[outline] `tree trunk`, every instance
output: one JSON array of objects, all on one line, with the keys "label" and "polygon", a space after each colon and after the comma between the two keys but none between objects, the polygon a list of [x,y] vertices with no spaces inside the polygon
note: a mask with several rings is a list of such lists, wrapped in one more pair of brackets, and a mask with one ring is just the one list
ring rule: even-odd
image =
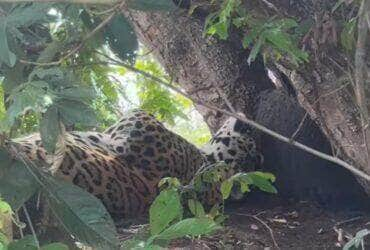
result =
[{"label": "tree trunk", "polygon": [[[312,58],[310,62],[296,69],[285,60],[270,63],[287,77],[290,85],[294,90],[294,94],[289,96],[287,92],[276,91],[274,85],[267,76],[263,63],[259,60],[249,66],[247,63],[248,51],[242,49],[239,35],[232,33],[227,42],[203,36],[204,15],[188,16],[185,11],[180,10],[169,14],[132,11],[124,11],[125,15],[130,18],[140,39],[162,64],[175,81],[189,94],[205,102],[228,110],[226,99],[230,101],[235,109],[279,132],[290,137],[298,127],[307,111],[309,115],[301,129],[305,130],[296,138],[309,145],[325,152],[330,152],[331,148],[326,137],[345,160],[355,163],[358,168],[370,174],[370,169],[365,163],[363,139],[360,120],[350,92],[340,84],[339,78],[346,74],[338,70],[332,60],[337,62],[344,57],[337,49],[335,54],[328,50],[320,53],[331,56]],[[268,166],[266,170],[273,170],[278,176],[279,185],[283,194],[291,191],[300,195],[304,195],[322,187],[324,193],[341,192],[348,189],[354,193],[361,193],[355,186],[351,174],[337,166],[333,168],[326,168],[334,165],[294,149],[288,145],[283,146],[271,137],[261,136],[261,145],[263,149],[270,149],[274,152],[264,150],[267,164],[276,164]],[[322,2],[311,5],[302,1],[279,1],[272,1],[276,8],[286,14],[302,18],[315,14],[315,8],[322,8]],[[221,125],[225,118],[222,114],[214,113],[198,105],[198,109],[213,132]],[[362,182],[363,187],[370,193],[369,184]],[[248,6],[259,11],[261,6]],[[321,133],[320,129],[324,132],[325,136]]]}]

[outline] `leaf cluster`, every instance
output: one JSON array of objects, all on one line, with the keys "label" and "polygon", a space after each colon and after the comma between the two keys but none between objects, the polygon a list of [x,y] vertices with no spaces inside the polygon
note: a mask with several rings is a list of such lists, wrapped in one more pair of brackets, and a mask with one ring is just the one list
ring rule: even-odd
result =
[{"label": "leaf cluster", "polygon": [[242,41],[243,47],[251,49],[248,59],[248,64],[257,59],[258,54],[262,53],[265,55],[270,54],[274,56],[278,59],[283,55],[287,55],[296,64],[302,63],[308,61],[308,54],[300,49],[296,37],[298,35],[298,24],[295,20],[287,18],[280,18],[274,17],[270,18],[258,17],[247,11],[240,0],[232,0],[228,1],[223,1],[218,11],[210,14],[207,18],[205,24],[205,32],[207,35],[216,36],[222,40],[226,40],[229,35],[229,30],[233,27],[244,33]]},{"label": "leaf cluster", "polygon": [[227,218],[223,212],[223,204],[214,204],[208,211],[198,198],[205,191],[209,191],[217,185],[221,186],[222,201],[226,200],[230,195],[233,185],[240,184],[240,189],[242,193],[251,192],[250,186],[254,186],[265,192],[272,193],[277,193],[276,189],[271,183],[275,181],[275,177],[269,173],[258,172],[242,173],[235,174],[229,178],[225,178],[225,172],[231,169],[229,166],[221,162],[204,168],[198,172],[189,185],[182,185],[177,178],[167,177],[162,179],[158,185],[162,190],[150,207],[150,214],[149,235],[146,240],[136,239],[129,240],[124,242],[124,248],[131,249],[160,249],[161,246],[165,246],[172,240],[186,236],[195,237],[210,234],[222,228],[222,223]]}]

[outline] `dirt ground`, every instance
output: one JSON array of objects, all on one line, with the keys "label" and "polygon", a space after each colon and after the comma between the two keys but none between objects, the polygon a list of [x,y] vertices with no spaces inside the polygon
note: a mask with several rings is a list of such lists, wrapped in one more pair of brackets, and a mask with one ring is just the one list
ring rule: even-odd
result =
[{"label": "dirt ground", "polygon": [[[333,209],[320,207],[312,203],[303,201],[293,203],[283,202],[272,204],[268,202],[251,205],[252,204],[233,204],[226,209],[226,214],[230,215],[227,221],[225,229],[214,235],[194,240],[186,239],[173,242],[169,248],[175,250],[186,249],[249,249],[253,250],[286,249],[342,249],[343,245],[358,231],[366,228],[370,229],[370,211],[351,211],[345,210],[333,211]],[[368,239],[368,244],[366,249],[370,249],[370,239]]]}]

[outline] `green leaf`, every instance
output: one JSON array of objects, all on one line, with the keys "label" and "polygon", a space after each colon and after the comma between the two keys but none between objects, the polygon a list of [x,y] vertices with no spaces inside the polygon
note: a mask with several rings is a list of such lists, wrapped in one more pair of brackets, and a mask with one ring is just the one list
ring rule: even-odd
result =
[{"label": "green leaf", "polygon": [[226,40],[228,37],[228,32],[230,24],[230,22],[229,20],[225,20],[221,22],[219,22],[210,26],[207,30],[207,34],[210,35],[216,35],[222,40]]},{"label": "green leaf", "polygon": [[221,192],[224,200],[226,200],[230,195],[233,185],[233,181],[229,179],[224,181],[223,181],[221,185]]},{"label": "green leaf", "polygon": [[52,243],[47,245],[46,245],[42,247],[41,246],[41,250],[69,250],[68,246],[64,244],[60,243]]},{"label": "green leaf", "polygon": [[345,23],[345,24],[342,31],[340,35],[341,43],[342,46],[348,51],[352,51],[355,47],[356,41],[355,34],[356,30],[357,20],[358,19],[354,18],[349,21],[350,22]]},{"label": "green leaf", "polygon": [[168,228],[158,235],[153,237],[155,239],[170,240],[180,238],[186,236],[191,236],[208,235],[212,233],[217,230],[221,229],[222,227],[216,224],[212,219],[206,218],[190,218],[179,221]]},{"label": "green leaf", "polygon": [[1,63],[5,63],[7,66],[12,67],[15,65],[16,61],[16,55],[11,51],[10,50],[8,44],[7,27],[7,23],[5,19],[4,18],[0,18],[0,66],[1,64]]},{"label": "green leaf", "polygon": [[0,250],[8,250],[7,246],[9,242],[9,240],[5,234],[3,234],[0,230]]},{"label": "green leaf", "polygon": [[87,126],[97,126],[97,122],[94,110],[89,106],[81,102],[63,99],[62,100],[58,100],[57,104],[63,123],[67,125],[71,125],[76,123],[80,123]]},{"label": "green leaf", "polygon": [[129,7],[137,10],[148,11],[171,11],[176,9],[176,5],[174,4],[172,0],[131,0],[127,2]]},{"label": "green leaf", "polygon": [[8,100],[11,103],[7,111],[7,116],[5,120],[6,121],[2,121],[2,126],[5,130],[11,127],[18,116],[24,114],[26,111],[31,110],[38,112],[45,112],[48,106],[53,103],[53,99],[54,97],[47,92],[48,86],[47,82],[41,81],[32,81],[34,82],[26,83],[14,89]]},{"label": "green leaf", "polygon": [[284,19],[277,20],[273,22],[274,27],[279,28],[277,29],[288,30],[294,28],[298,26],[298,24],[294,19],[288,18],[282,18]]},{"label": "green leaf", "polygon": [[23,163],[13,160],[4,149],[0,149],[0,195],[14,210],[18,210],[32,195],[36,193],[39,188],[38,183],[26,168]]},{"label": "green leaf", "polygon": [[43,68],[37,68],[30,73],[28,78],[29,78],[30,83],[34,79],[36,75],[39,79],[44,79],[47,77],[59,79],[63,79],[64,78],[64,74],[63,73],[59,68],[55,67],[52,68],[45,69]]},{"label": "green leaf", "polygon": [[190,210],[194,216],[200,218],[205,216],[205,211],[202,205],[198,200],[190,199],[188,201],[188,206]]},{"label": "green leaf", "polygon": [[165,190],[160,193],[151,205],[149,213],[150,217],[150,229],[151,235],[156,235],[163,231],[170,223],[176,219],[181,219],[183,211],[182,206],[180,201],[180,197],[177,191],[173,189],[168,189],[170,190]]},{"label": "green leaf", "polygon": [[272,182],[275,182],[276,178],[272,173],[265,172],[256,171],[248,173],[248,175],[256,175],[261,177]]},{"label": "green leaf", "polygon": [[58,98],[62,98],[71,100],[76,101],[81,101],[88,102],[96,98],[97,94],[94,88],[86,86],[74,85],[76,86],[70,86],[59,91],[56,94]]},{"label": "green leaf", "polygon": [[21,239],[11,242],[8,246],[8,250],[36,250],[38,249],[37,245],[38,246],[33,235],[27,235]]},{"label": "green leaf", "polygon": [[50,178],[42,178],[48,190],[46,193],[50,206],[57,217],[67,230],[81,242],[90,246],[105,249],[116,249],[118,245],[118,241],[113,221],[106,209],[97,198],[78,187],[72,184]]},{"label": "green leaf", "polygon": [[12,210],[9,204],[4,201],[3,202],[0,198],[0,214],[4,214],[11,213]]},{"label": "green leaf", "polygon": [[286,53],[291,56],[293,60],[297,61],[299,63],[303,61],[308,61],[308,54],[305,52],[297,48],[295,44],[292,41],[291,37],[286,33],[278,29],[270,29],[272,30],[265,31],[263,34],[264,37],[266,37],[267,41],[271,42],[275,47],[285,53]]},{"label": "green leaf", "polygon": [[162,187],[165,184],[167,184],[169,188],[177,188],[181,186],[181,184],[179,180],[177,179],[179,178],[173,177],[164,177],[166,178],[162,178],[158,184],[158,187]]},{"label": "green leaf", "polygon": [[250,179],[252,182],[252,184],[259,188],[261,190],[265,192],[272,193],[277,193],[277,192],[276,188],[272,185],[270,181],[274,180],[275,177],[271,176],[271,174],[266,174],[259,172],[250,172],[252,173],[248,173],[247,175]]},{"label": "green leaf", "polygon": [[259,37],[259,38],[252,48],[251,52],[250,52],[247,60],[248,64],[251,64],[256,58],[260,51],[262,46],[265,41],[265,38],[262,36]]},{"label": "green leaf", "polygon": [[43,116],[40,122],[40,134],[44,148],[48,151],[47,152],[53,153],[55,151],[57,142],[59,137],[61,134],[60,122],[59,119],[58,110],[56,106],[52,106],[47,109],[47,110],[43,115]]},{"label": "green leaf", "polygon": [[138,42],[136,34],[131,25],[125,17],[121,14],[122,15],[116,15],[113,19],[105,28],[104,35],[112,51],[123,61],[128,61],[132,63],[134,62],[136,50],[138,49]]},{"label": "green leaf", "polygon": [[47,22],[52,21],[52,16],[48,15],[48,11],[53,7],[53,3],[26,3],[24,4],[19,4],[13,8],[7,17],[7,20],[10,26],[18,27],[23,26],[28,27],[35,23]]}]

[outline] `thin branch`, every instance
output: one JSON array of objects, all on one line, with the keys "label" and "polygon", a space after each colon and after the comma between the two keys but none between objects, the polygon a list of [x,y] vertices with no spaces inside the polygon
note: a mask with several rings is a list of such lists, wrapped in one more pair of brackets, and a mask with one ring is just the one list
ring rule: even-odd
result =
[{"label": "thin branch", "polygon": [[254,219],[261,223],[261,224],[267,228],[271,236],[271,238],[275,247],[278,249],[280,249],[280,247],[279,247],[277,242],[274,236],[274,233],[272,229],[268,224],[258,217],[256,216],[258,215],[253,215],[241,213],[231,213],[235,215],[236,215],[249,217]]},{"label": "thin branch", "polygon": [[30,229],[35,241],[37,248],[38,249],[40,249],[40,246],[39,241],[37,237],[36,233],[34,229],[33,224],[31,220],[30,216],[25,205],[22,206],[22,207],[27,220],[28,226],[29,224]]},{"label": "thin branch", "polygon": [[358,30],[358,35],[355,56],[355,90],[356,100],[361,112],[360,111],[365,148],[366,146],[366,163],[369,167],[370,147],[370,129],[367,125],[369,121],[369,115],[368,111],[365,91],[366,71],[366,45],[368,33],[369,28],[368,27],[366,18],[370,9],[370,0],[363,0],[359,11]]},{"label": "thin branch", "polygon": [[236,111],[229,100],[228,99],[223,91],[223,89],[222,91],[219,87],[215,86],[215,88],[218,93],[224,101],[231,112],[236,113]]},{"label": "thin branch", "polygon": [[125,67],[127,69],[131,71],[142,75],[147,78],[152,80],[186,97],[194,103],[209,109],[210,110],[217,111],[224,114],[235,118],[248,124],[256,129],[277,139],[292,145],[306,152],[328,161],[332,162],[345,168],[350,171],[354,174],[366,180],[370,181],[370,175],[360,170],[348,163],[336,157],[329,155],[298,142],[282,135],[252,120],[235,113],[214,106],[206,103],[191,96],[179,88],[175,86],[168,83],[162,79],[142,70],[138,69],[131,65],[121,62],[110,57],[106,55],[103,56],[110,60],[110,62],[103,62],[103,63]]},{"label": "thin branch", "polygon": [[[79,45],[74,48],[69,52],[58,60],[57,61],[42,63],[29,61],[21,59],[19,60],[21,63],[39,66],[49,66],[58,65],[62,63],[62,62],[70,57],[76,53],[81,49],[82,49],[86,42],[103,28],[111,21],[116,14],[116,12],[113,12],[104,20],[96,27],[83,38]],[[119,6],[117,6],[119,10],[124,4],[124,0]],[[0,0],[1,3],[2,0]]]}]

